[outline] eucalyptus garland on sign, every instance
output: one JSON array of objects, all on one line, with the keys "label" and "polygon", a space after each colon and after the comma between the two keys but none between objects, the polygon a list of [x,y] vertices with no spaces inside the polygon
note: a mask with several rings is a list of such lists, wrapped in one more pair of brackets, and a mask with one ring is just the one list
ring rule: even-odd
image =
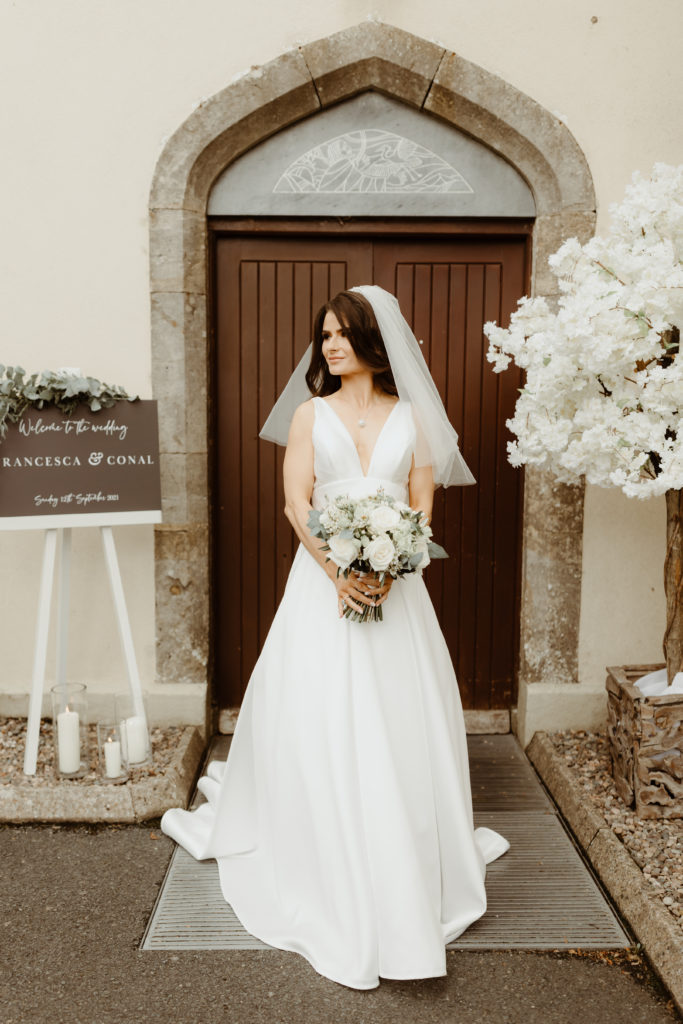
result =
[{"label": "eucalyptus garland on sign", "polygon": [[9,423],[17,423],[28,408],[42,409],[48,405],[57,407],[70,416],[78,405],[85,404],[93,411],[111,407],[121,400],[136,401],[138,396],[130,396],[122,386],[105,384],[95,378],[82,375],[79,371],[66,368],[54,371],[46,370],[33,374],[26,378],[26,371],[20,366],[0,366],[0,440],[5,437]]}]

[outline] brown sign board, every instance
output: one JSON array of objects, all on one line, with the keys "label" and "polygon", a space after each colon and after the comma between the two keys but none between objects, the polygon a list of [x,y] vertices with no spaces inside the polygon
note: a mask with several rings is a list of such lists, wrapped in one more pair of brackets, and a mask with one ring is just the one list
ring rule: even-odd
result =
[{"label": "brown sign board", "polygon": [[10,424],[5,438],[0,441],[0,530],[42,528],[76,525],[111,525],[161,521],[161,503],[157,403],[150,400],[120,401],[110,408],[92,412],[87,405],[79,406],[70,416],[53,406],[26,410],[18,424]]}]

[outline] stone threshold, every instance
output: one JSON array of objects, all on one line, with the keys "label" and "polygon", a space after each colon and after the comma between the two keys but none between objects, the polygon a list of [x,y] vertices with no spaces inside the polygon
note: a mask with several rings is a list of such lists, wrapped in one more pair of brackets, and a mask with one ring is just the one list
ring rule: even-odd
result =
[{"label": "stone threshold", "polygon": [[578,784],[578,777],[571,770],[555,747],[547,732],[536,731],[526,748],[525,752],[557,805],[583,851],[618,909],[643,947],[654,969],[670,993],[679,1011],[683,1012],[683,934],[666,909],[648,891],[649,887],[643,873],[597,808],[585,800]]},{"label": "stone threshold", "polygon": [[[484,710],[464,709],[464,715],[466,731],[469,735],[483,734],[487,735],[496,734],[506,734],[515,730],[516,714],[517,708],[512,709],[500,709]],[[239,707],[220,708],[218,720],[218,732],[222,735],[229,735],[234,733],[240,711]]]},{"label": "stone threshold", "polygon": [[73,823],[84,822],[137,823],[160,817],[170,807],[187,807],[205,747],[201,730],[196,726],[187,726],[183,731],[170,763],[156,775],[116,785],[105,784],[82,786],[76,781],[62,780],[38,787],[11,785],[0,787],[0,822],[8,823],[49,822]]}]

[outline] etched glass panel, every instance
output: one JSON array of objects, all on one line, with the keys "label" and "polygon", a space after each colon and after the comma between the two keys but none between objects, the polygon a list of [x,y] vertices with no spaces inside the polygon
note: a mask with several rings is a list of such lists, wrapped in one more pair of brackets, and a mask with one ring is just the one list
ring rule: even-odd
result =
[{"label": "etched glass panel", "polygon": [[487,146],[431,115],[371,90],[325,109],[284,128],[239,157],[219,174],[210,193],[208,214],[224,216],[395,217],[534,217],[535,203],[528,185],[518,171]]},{"label": "etched glass panel", "polygon": [[274,186],[273,193],[325,193],[330,194],[353,193],[474,193],[473,189],[457,169],[427,148],[391,131],[372,128],[352,131],[335,137],[308,150],[289,165]]}]

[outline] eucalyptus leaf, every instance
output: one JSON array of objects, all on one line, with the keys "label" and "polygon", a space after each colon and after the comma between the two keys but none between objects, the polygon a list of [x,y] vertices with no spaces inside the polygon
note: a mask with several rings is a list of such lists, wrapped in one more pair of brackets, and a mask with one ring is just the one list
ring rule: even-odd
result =
[{"label": "eucalyptus leaf", "polygon": [[429,541],[427,545],[428,553],[431,559],[449,558],[449,556],[443,547],[432,541]]},{"label": "eucalyptus leaf", "polygon": [[80,403],[87,403],[93,411],[110,407],[120,400],[133,401],[139,400],[137,395],[129,395],[123,387],[107,385],[92,377],[46,370],[33,374],[25,380],[26,372],[23,367],[0,365],[0,393],[3,397],[0,403],[0,439],[6,435],[8,422],[18,422],[28,408],[42,409],[47,405],[54,405],[69,416]]}]

